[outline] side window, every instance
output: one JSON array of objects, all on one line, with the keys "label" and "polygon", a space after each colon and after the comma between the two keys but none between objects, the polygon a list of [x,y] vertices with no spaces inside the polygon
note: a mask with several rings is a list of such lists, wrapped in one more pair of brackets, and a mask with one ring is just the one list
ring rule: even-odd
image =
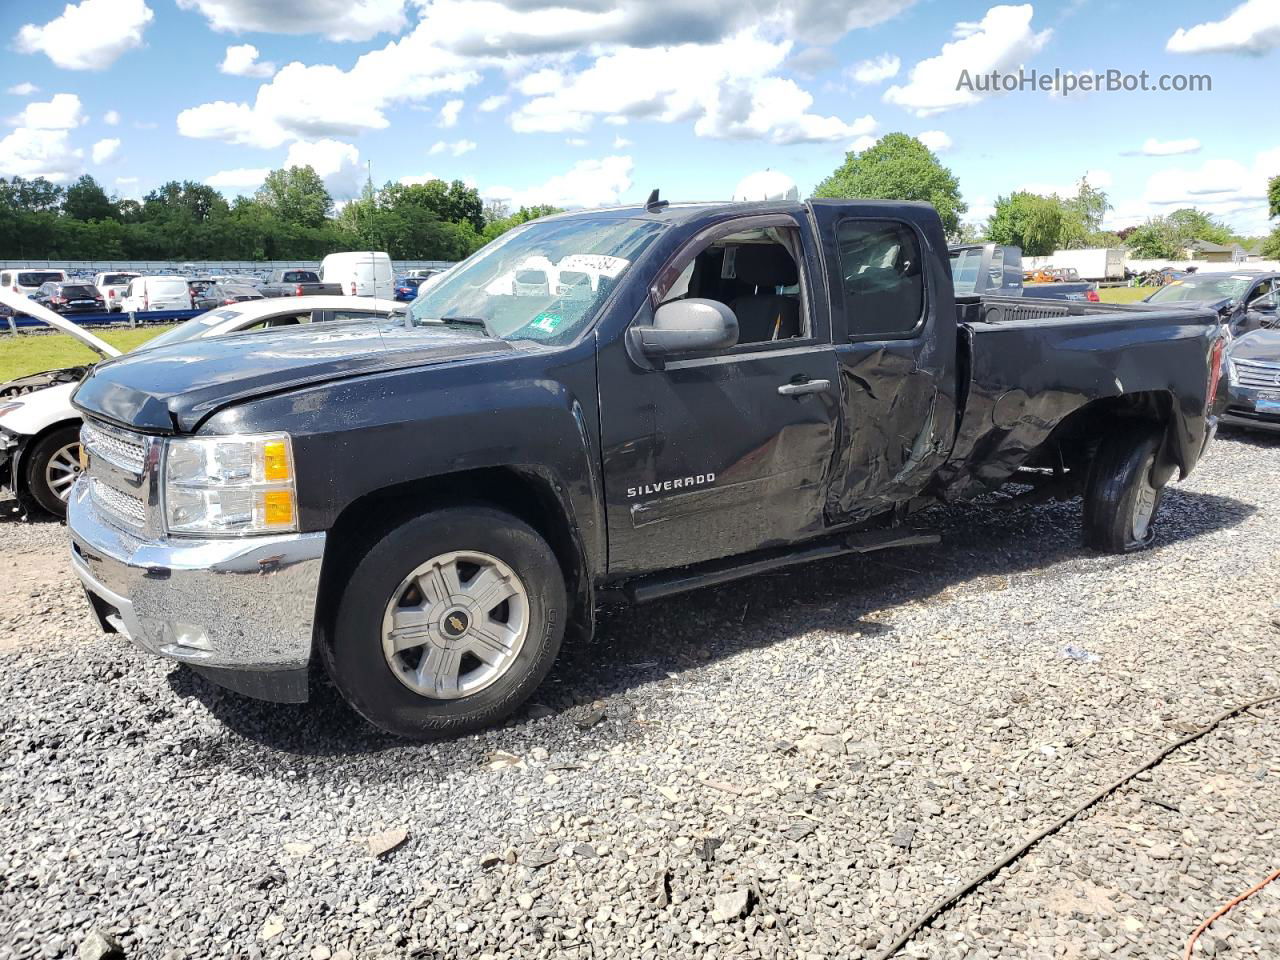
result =
[{"label": "side window", "polygon": [[809,335],[809,325],[797,259],[801,254],[799,230],[789,227],[767,227],[741,231],[711,241],[691,255],[691,259],[671,275],[669,285],[661,295],[661,303],[687,298],[711,299],[724,303],[734,311],[739,323],[739,346],[803,338]]},{"label": "side window", "polygon": [[1264,280],[1254,288],[1254,290],[1250,293],[1248,302],[1252,303],[1258,299],[1262,298],[1272,292],[1274,283],[1270,280]]},{"label": "side window", "polygon": [[841,224],[836,232],[845,311],[849,336],[857,338],[898,338],[910,336],[919,324],[924,309],[924,286],[921,257],[916,234],[905,224],[891,221],[849,220]]},{"label": "side window", "polygon": [[989,273],[989,289],[996,290],[1000,290],[1004,284],[1004,250],[1001,246],[995,245],[992,256]]}]

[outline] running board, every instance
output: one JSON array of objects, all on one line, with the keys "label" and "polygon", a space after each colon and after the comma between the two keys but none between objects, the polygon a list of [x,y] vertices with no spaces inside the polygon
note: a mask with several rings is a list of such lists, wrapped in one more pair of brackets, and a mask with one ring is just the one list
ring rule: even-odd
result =
[{"label": "running board", "polygon": [[858,532],[793,549],[752,553],[744,556],[714,561],[668,573],[639,578],[622,586],[622,590],[632,603],[643,603],[692,590],[721,584],[734,580],[817,560],[852,554],[864,554],[892,548],[937,544],[942,538],[936,533],[891,528],[887,529]]}]

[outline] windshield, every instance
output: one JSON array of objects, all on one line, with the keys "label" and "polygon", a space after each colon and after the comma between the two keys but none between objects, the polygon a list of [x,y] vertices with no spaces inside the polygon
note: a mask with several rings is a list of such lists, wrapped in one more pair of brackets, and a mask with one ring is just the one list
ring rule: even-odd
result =
[{"label": "windshield", "polygon": [[1224,276],[1222,277],[1191,277],[1172,281],[1150,296],[1147,302],[1154,303],[1201,301],[1210,302],[1225,299],[1240,299],[1254,281],[1254,277],[1244,276]]},{"label": "windshield", "polygon": [[606,220],[592,218],[536,222],[511,230],[423,288],[409,310],[411,325],[423,326],[453,318],[484,326],[490,336],[512,340],[532,340],[553,344],[569,343],[591,320],[626,270],[642,255],[664,227],[656,223],[626,219]]},{"label": "windshield", "polygon": [[957,296],[973,295],[976,291],[983,255],[983,249],[966,249],[951,252],[950,256],[954,290]]},{"label": "windshield", "polygon": [[232,308],[227,308],[210,311],[199,315],[146,342],[145,348],[168,345],[200,337],[215,325],[234,319],[241,315],[242,311]]}]

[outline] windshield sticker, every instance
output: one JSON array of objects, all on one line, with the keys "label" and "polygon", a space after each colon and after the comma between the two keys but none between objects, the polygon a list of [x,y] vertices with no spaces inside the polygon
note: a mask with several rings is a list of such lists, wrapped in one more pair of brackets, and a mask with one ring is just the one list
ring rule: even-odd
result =
[{"label": "windshield sticker", "polygon": [[533,328],[541,330],[548,333],[552,333],[563,321],[562,315],[553,313],[541,313],[530,323]]}]

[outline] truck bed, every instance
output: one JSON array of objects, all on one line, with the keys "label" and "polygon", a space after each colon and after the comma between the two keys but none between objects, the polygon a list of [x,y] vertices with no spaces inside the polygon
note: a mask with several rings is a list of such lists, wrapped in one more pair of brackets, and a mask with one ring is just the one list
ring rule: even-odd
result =
[{"label": "truck bed", "polygon": [[[1216,314],[1211,310],[989,297],[957,300],[960,420],[951,457],[935,478],[934,493],[948,500],[974,496],[995,489],[1020,468],[1032,462],[1061,423],[1058,438],[1087,425],[1093,441],[1129,409],[1153,404],[1167,414],[1169,452],[1185,476],[1204,447],[1207,430],[1204,414],[1208,388],[1206,372],[1214,341],[1221,336]],[[1083,417],[1071,417],[1088,406],[1098,415],[1085,424]]]}]

